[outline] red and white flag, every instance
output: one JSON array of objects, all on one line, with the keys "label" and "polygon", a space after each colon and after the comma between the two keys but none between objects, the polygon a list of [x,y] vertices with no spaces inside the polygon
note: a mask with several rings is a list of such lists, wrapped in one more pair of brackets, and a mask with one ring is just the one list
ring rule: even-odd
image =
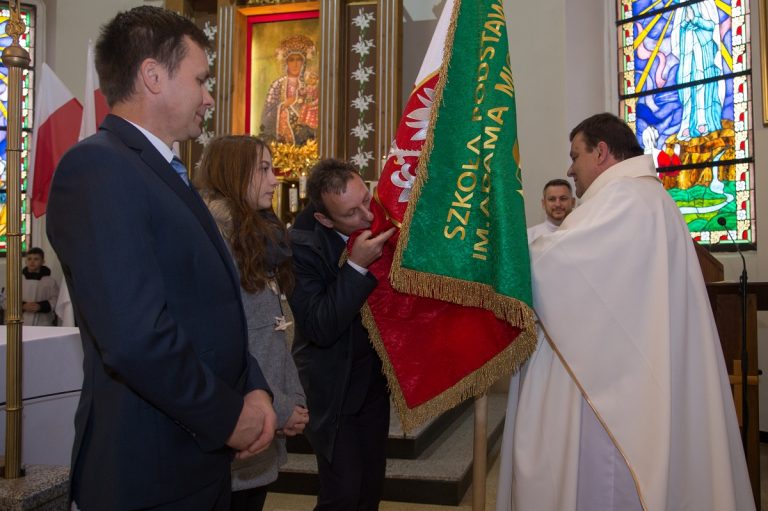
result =
[{"label": "red and white flag", "polygon": [[31,210],[35,218],[45,214],[50,187],[55,168],[63,155],[77,140],[83,112],[82,106],[46,63],[43,63],[38,82],[32,143],[31,147],[29,185],[28,193],[31,198]]},{"label": "red and white flag", "polygon": [[80,128],[79,141],[91,135],[95,134],[99,126],[109,111],[106,99],[100,89],[99,79],[95,67],[94,50],[92,41],[89,39],[86,66],[86,78],[84,100],[84,107],[81,126]]}]

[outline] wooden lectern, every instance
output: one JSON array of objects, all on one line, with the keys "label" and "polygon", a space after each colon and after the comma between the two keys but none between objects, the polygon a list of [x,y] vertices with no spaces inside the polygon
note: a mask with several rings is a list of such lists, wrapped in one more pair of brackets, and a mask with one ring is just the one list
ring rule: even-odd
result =
[{"label": "wooden lectern", "polygon": [[[707,289],[723,351],[733,393],[736,411],[740,427],[743,427],[742,395],[744,391],[742,387],[742,371],[744,370],[741,357],[742,327],[739,282],[722,282],[724,277],[723,265],[703,247],[694,242]],[[768,310],[768,283],[749,283],[747,290],[747,350],[749,367],[747,369],[747,401],[749,409],[749,423],[747,429],[746,460],[757,509],[760,509],[759,403],[758,399],[757,310]]]}]

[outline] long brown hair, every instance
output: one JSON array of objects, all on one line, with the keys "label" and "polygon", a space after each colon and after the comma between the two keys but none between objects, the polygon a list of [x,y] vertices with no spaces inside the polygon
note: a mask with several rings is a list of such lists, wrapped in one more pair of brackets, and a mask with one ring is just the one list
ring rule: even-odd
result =
[{"label": "long brown hair", "polygon": [[262,290],[270,279],[275,278],[283,292],[289,293],[293,286],[293,276],[290,257],[278,263],[276,268],[268,268],[268,244],[284,247],[288,245],[287,231],[284,225],[270,209],[268,214],[252,208],[248,202],[248,192],[252,176],[269,149],[261,139],[245,135],[238,136],[229,135],[214,138],[206,145],[199,168],[194,177],[194,183],[208,201],[223,201],[232,223],[221,231],[229,243],[240,274],[241,286],[250,293]]}]

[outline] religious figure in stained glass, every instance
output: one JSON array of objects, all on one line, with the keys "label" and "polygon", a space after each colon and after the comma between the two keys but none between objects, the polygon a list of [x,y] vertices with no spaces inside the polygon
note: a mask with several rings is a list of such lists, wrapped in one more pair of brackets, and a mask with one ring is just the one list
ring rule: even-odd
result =
[{"label": "religious figure in stained glass", "polygon": [[[678,204],[695,240],[710,244],[728,244],[731,237],[741,243],[754,244],[752,197],[751,109],[748,29],[749,17],[747,0],[703,0],[693,3],[680,0],[617,0],[618,20],[621,109],[625,119],[635,131],[646,153],[654,157],[662,183]],[[720,217],[726,221],[725,230],[719,223]]]},{"label": "religious figure in stained glass", "polygon": [[[706,0],[700,3],[686,6],[675,11],[671,39],[671,53],[679,59],[677,83],[688,83],[723,76],[721,50],[720,23],[715,0]],[[705,81],[691,87],[681,88],[678,92],[682,109],[682,116],[678,133],[678,139],[687,140],[713,132],[721,129],[722,110],[725,97],[725,83],[721,81]]]},{"label": "religious figure in stained glass", "polygon": [[266,140],[300,145],[316,137],[319,117],[319,77],[315,72],[307,70],[307,65],[314,57],[316,50],[314,42],[304,35],[299,34],[283,39],[276,51],[276,55],[283,65],[284,75],[273,81],[268,90],[262,112],[260,136]]}]

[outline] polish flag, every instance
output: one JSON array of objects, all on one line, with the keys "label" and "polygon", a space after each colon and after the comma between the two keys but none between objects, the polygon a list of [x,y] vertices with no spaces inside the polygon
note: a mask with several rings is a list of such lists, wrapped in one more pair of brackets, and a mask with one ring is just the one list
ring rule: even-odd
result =
[{"label": "polish flag", "polygon": [[[108,107],[106,99],[100,90],[98,75],[95,68],[94,50],[92,40],[89,40],[87,55],[83,113],[78,140],[82,140],[96,133],[99,126],[108,112]],[[75,326],[73,307],[66,282],[66,280],[62,279],[60,290],[55,309],[55,313],[59,319],[60,326]]]},{"label": "polish flag", "polygon": [[84,110],[80,104],[47,64],[43,63],[37,89],[30,166],[31,171],[28,180],[32,214],[37,218],[45,214],[51,181],[56,167],[63,154],[78,140],[78,132]]},{"label": "polish flag", "polygon": [[91,135],[95,134],[99,126],[109,111],[105,96],[101,93],[98,75],[95,68],[94,50],[92,41],[89,39],[86,66],[86,78],[84,100],[84,108],[80,130],[79,140],[81,140]]}]

